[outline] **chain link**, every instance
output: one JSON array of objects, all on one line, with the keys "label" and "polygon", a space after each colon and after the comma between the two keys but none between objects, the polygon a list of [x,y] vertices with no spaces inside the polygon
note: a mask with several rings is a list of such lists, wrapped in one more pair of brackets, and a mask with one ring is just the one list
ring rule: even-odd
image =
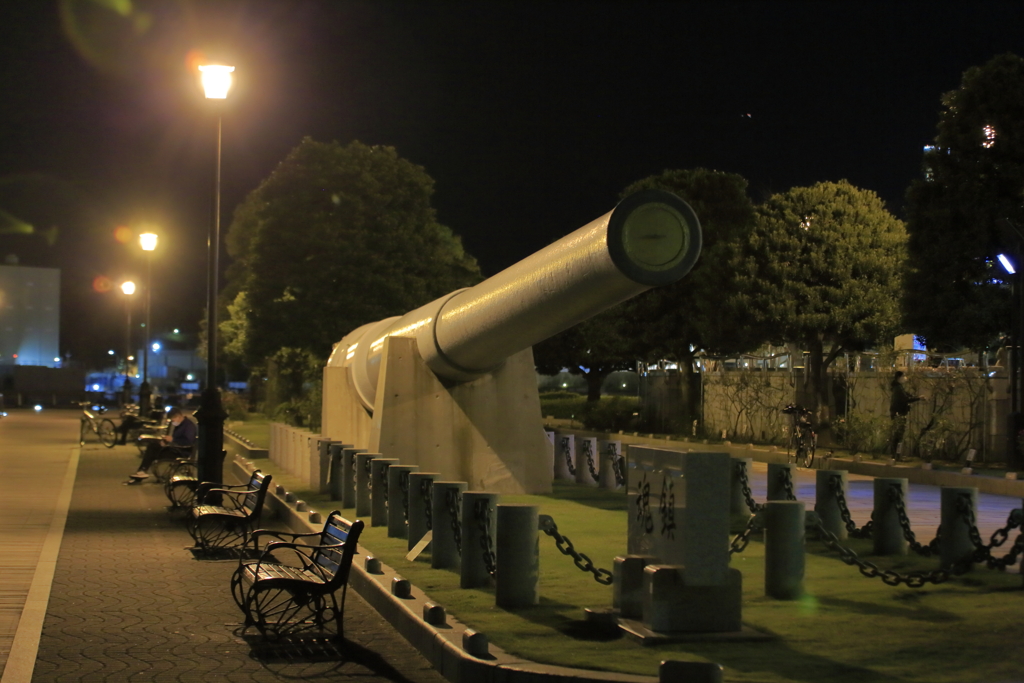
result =
[{"label": "chain link", "polygon": [[737,461],[733,464],[737,471],[742,494],[751,513],[756,513],[765,507],[756,503],[753,498],[752,492],[749,483],[747,469],[743,461]]},{"label": "chain link", "polygon": [[904,536],[911,550],[923,556],[928,557],[938,554],[942,529],[940,524],[935,538],[925,546],[916,540],[916,536],[911,528],[910,521],[905,508],[901,486],[891,486],[888,495],[889,499],[896,511]]},{"label": "chain link", "polygon": [[389,504],[388,494],[389,496],[388,487],[388,471],[390,467],[389,461],[382,464],[380,471],[380,478],[381,488],[383,495],[382,495],[385,506]]},{"label": "chain link", "polygon": [[763,529],[763,511],[750,516],[744,531],[737,535],[730,543],[730,554],[740,553],[744,551],[749,543],[750,536],[754,533]]},{"label": "chain link", "polygon": [[787,500],[792,501],[796,501],[797,499],[794,490],[794,486],[792,478],[792,469],[788,467],[783,467],[779,472],[779,480],[780,482]]},{"label": "chain link", "polygon": [[409,494],[410,482],[409,477],[411,473],[409,470],[403,470],[399,476],[399,484],[402,496],[403,512],[403,517],[406,523],[408,522],[409,502]]},{"label": "chain link", "polygon": [[980,532],[976,526],[976,519],[970,495],[965,493],[957,498],[957,509],[961,514],[968,527],[968,534],[975,548],[973,558],[975,562],[984,562],[990,568],[1002,570],[1016,562],[1016,558],[1024,549],[1024,536],[1020,535],[1006,556],[1002,558],[996,558],[992,556],[992,549],[1002,546],[1008,539],[1010,530],[1021,526],[1021,515],[1014,514],[1018,511],[1011,511],[1005,526],[992,533],[988,546],[983,543]]},{"label": "chain link", "polygon": [[493,542],[490,531],[491,525],[491,510],[490,501],[486,498],[476,500],[474,504],[474,517],[478,525],[480,533],[480,543],[483,554],[483,559],[485,567],[488,573],[492,578],[496,578],[497,568]]},{"label": "chain link", "polygon": [[425,505],[425,510],[424,517],[427,530],[432,530],[432,494],[433,482],[429,479],[424,478],[420,483],[420,493]]},{"label": "chain link", "polygon": [[592,445],[592,442],[588,439],[583,440],[583,448],[586,461],[587,467],[592,479],[595,481],[599,481],[599,474],[595,467],[594,456]]},{"label": "chain link", "polygon": [[624,456],[617,451],[614,446],[609,445],[609,455],[612,460],[612,467],[617,487],[625,486],[624,460]]},{"label": "chain link", "polygon": [[595,567],[592,561],[587,555],[577,552],[569,538],[560,534],[556,524],[550,515],[539,515],[539,526],[541,531],[555,539],[556,547],[562,554],[572,558],[576,567],[585,572],[590,572],[598,583],[604,585],[611,585],[613,581],[613,574],[609,570]]},{"label": "chain link", "polygon": [[449,489],[446,493],[446,504],[450,518],[451,527],[457,551],[461,556],[462,551],[461,542],[461,515],[462,499],[461,492],[457,489]]},{"label": "chain link", "polygon": [[372,479],[372,470],[371,459],[367,458],[364,462],[364,469],[366,477],[367,487],[368,490],[372,491],[373,486]]},{"label": "chain link", "polygon": [[829,478],[829,485],[836,498],[841,518],[847,530],[848,535],[852,538],[870,538],[873,527],[873,519],[871,519],[862,527],[859,530],[852,519],[852,516],[847,504],[842,484],[842,477],[839,475],[831,475]]},{"label": "chain link", "polygon": [[566,461],[567,467],[569,474],[575,477],[576,473],[576,469],[574,465],[570,447],[569,445],[570,441],[569,437],[562,437],[561,442],[562,454]]}]

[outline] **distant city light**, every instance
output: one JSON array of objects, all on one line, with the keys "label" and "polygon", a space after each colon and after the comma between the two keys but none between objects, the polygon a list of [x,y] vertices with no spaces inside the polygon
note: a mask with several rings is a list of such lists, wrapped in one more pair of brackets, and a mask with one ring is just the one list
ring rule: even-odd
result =
[{"label": "distant city light", "polygon": [[127,359],[129,361],[134,361],[135,359],[136,358],[132,355],[129,355]]},{"label": "distant city light", "polygon": [[111,356],[115,355],[115,351],[113,350],[108,350],[108,355],[112,355]]},{"label": "distant city light", "polygon": [[35,412],[41,412],[43,408],[42,405],[38,404],[37,403],[34,407]]},{"label": "distant city light", "polygon": [[92,391],[99,391],[101,390],[101,386],[98,384],[93,384],[92,387]]},{"label": "distant city light", "polygon": [[187,374],[186,376],[186,380],[188,381],[192,381],[194,378],[195,377],[191,374]]},{"label": "distant city light", "polygon": [[1005,254],[1000,253],[997,257],[1000,262],[1006,271],[1011,275],[1017,273],[1013,265],[1013,264]]},{"label": "distant city light", "polygon": [[154,342],[151,346],[153,352],[159,352],[162,347],[160,343],[158,342]]},{"label": "distant city light", "polygon": [[176,327],[173,331],[174,334],[179,334],[179,329],[177,328]]},{"label": "distant city light", "polygon": [[54,360],[54,362],[58,362],[58,364],[61,360],[60,357],[55,357]]},{"label": "distant city light", "polygon": [[993,126],[989,125],[985,125],[983,128],[984,140],[981,145],[987,149],[993,147],[996,139],[996,132]]}]

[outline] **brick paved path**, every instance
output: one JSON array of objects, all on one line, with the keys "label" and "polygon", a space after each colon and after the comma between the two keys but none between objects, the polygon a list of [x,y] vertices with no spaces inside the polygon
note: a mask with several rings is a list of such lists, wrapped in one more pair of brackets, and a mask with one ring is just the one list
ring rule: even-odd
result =
[{"label": "brick paved path", "polygon": [[254,634],[240,632],[241,614],[230,596],[228,581],[236,561],[199,561],[185,547],[192,544],[182,522],[169,516],[161,487],[154,484],[129,487],[120,484],[137,460],[127,448],[106,449],[88,444],[82,449],[76,484],[41,639],[33,680],[39,682],[148,681],[279,681],[298,678],[307,681],[385,681],[442,683],[444,679],[387,623],[354,593],[349,593],[345,623],[349,645],[341,651],[326,645],[298,648],[265,646]]}]

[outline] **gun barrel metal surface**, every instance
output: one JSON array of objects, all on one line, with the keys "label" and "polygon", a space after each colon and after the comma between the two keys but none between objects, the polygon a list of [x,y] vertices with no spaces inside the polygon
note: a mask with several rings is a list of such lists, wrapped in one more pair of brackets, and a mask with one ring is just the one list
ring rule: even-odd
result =
[{"label": "gun barrel metal surface", "polygon": [[474,287],[453,292],[407,314],[363,326],[349,334],[336,347],[327,365],[350,367],[355,387],[364,405],[372,411],[384,340],[389,336],[415,336],[421,357],[436,375],[452,382],[470,381],[500,366],[506,358],[653,287],[672,283],[683,277],[695,264],[701,249],[701,232],[698,219],[690,207],[675,195],[659,190],[648,190],[629,196],[608,213]]}]

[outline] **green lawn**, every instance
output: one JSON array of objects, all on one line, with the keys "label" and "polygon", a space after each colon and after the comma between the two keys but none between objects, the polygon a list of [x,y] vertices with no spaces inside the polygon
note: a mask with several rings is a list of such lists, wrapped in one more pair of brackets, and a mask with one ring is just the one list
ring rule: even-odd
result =
[{"label": "green lawn", "polygon": [[[462,590],[455,572],[431,569],[426,554],[413,563],[405,561],[406,541],[386,538],[386,528],[367,528],[362,539],[367,549],[414,583],[464,623],[487,634],[492,642],[508,651],[539,662],[655,676],[661,659],[711,660],[724,665],[727,681],[801,682],[814,681],[957,683],[967,680],[999,681],[1020,678],[1020,616],[1024,603],[1020,576],[978,569],[963,578],[920,589],[885,586],[880,580],[866,578],[815,542],[809,542],[804,600],[788,602],[764,597],[763,546],[757,539],[731,561],[744,575],[743,621],[749,627],[776,636],[771,642],[695,643],[649,647],[590,628],[583,618],[584,607],[606,608],[611,605],[611,590],[575,568],[570,559],[558,553],[551,538],[541,535],[541,603],[535,607],[511,612],[495,608],[493,589]],[[560,531],[600,567],[611,568],[613,558],[625,551],[626,512],[624,495],[562,484],[549,496],[504,496],[503,502],[535,504],[555,519]],[[902,571],[937,568],[937,560],[916,557],[868,559],[882,567]],[[326,497],[297,489],[298,496],[325,513],[333,507]],[[848,544],[864,557],[870,552],[868,541],[852,541]],[[281,476],[286,487],[298,487],[294,478]]]},{"label": "green lawn", "polygon": [[244,421],[229,421],[225,423],[225,428],[236,433],[254,443],[257,447],[269,448],[270,420],[260,415],[255,415]]}]

